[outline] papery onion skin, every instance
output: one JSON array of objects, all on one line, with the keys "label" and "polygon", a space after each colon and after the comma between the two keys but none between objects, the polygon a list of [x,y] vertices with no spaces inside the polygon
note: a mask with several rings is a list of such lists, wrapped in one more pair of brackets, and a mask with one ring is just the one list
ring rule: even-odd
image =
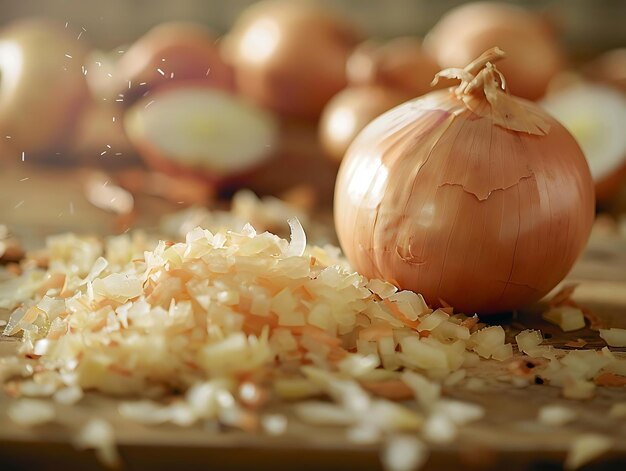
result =
[{"label": "papery onion skin", "polygon": [[567,130],[533,103],[513,98],[516,104],[539,117],[550,128],[545,135],[512,131],[472,112],[451,91],[437,91],[401,105],[382,115],[365,128],[349,148],[339,172],[335,195],[335,223],[341,245],[353,267],[366,276],[384,279],[402,288],[420,292],[431,305],[438,306],[446,303],[463,312],[495,313],[519,308],[541,298],[565,276],[585,246],[594,216],[593,182],[582,151]]},{"label": "papery onion skin", "polygon": [[360,33],[347,21],[311,3],[273,0],[256,3],[247,9],[236,22],[224,43],[225,54],[234,66],[237,85],[241,93],[259,104],[270,108],[286,116],[309,119],[318,118],[326,102],[346,85],[345,63],[349,54],[361,39]]},{"label": "papery onion skin", "polygon": [[532,100],[540,98],[544,93],[551,78],[565,67],[565,55],[557,40],[549,29],[548,24],[538,16],[523,8],[514,5],[492,2],[472,2],[453,9],[446,13],[424,39],[424,48],[432,54],[442,67],[463,67],[488,48],[497,46],[507,52],[507,59],[501,62],[498,67],[507,79],[508,88],[514,95]]},{"label": "papery onion skin", "polygon": [[406,95],[390,88],[378,86],[359,86],[346,88],[333,97],[323,110],[319,125],[320,141],[327,155],[337,162],[341,161],[348,147],[360,131],[370,122],[381,114],[406,100]]}]

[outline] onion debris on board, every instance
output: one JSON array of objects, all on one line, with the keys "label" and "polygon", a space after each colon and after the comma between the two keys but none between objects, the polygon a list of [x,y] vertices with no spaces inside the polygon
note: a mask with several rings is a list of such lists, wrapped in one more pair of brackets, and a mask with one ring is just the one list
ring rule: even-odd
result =
[{"label": "onion debris on board", "polygon": [[337,232],[343,249],[354,268],[368,277],[385,279],[402,288],[418,291],[434,306],[451,305],[463,312],[490,313],[516,309],[539,299],[562,280],[586,245],[594,215],[593,183],[585,158],[576,141],[564,127],[537,105],[509,94],[505,79],[492,62],[503,57],[504,52],[494,47],[463,69],[445,69],[437,77],[460,79],[458,88],[433,92],[399,106],[375,119],[357,136],[343,160],[336,183],[334,213]]},{"label": "onion debris on board", "polygon": [[[444,443],[454,439],[460,428],[485,417],[483,407],[445,398],[443,387],[458,387],[476,391],[499,388],[503,377],[491,378],[485,367],[495,362],[511,372],[506,380],[523,388],[539,377],[573,397],[584,398],[595,389],[594,379],[606,374],[626,374],[626,360],[606,348],[601,351],[569,352],[544,345],[540,331],[525,331],[516,336],[517,348],[507,342],[501,326],[486,327],[475,318],[453,313],[449,308],[431,310],[419,294],[400,290],[386,281],[366,278],[350,269],[335,247],[308,246],[299,220],[290,219],[290,242],[267,232],[259,233],[238,217],[205,218],[216,230],[192,228],[184,236],[184,242],[156,241],[137,232],[104,240],[65,234],[48,238],[45,269],[25,259],[20,273],[2,272],[0,279],[0,307],[13,311],[3,334],[21,336],[19,355],[0,359],[0,382],[18,398],[38,397],[46,406],[23,412],[21,404],[12,408],[15,421],[33,426],[54,419],[56,405],[76,404],[88,390],[124,397],[117,410],[123,418],[148,425],[168,423],[183,427],[206,423],[277,435],[288,432],[291,419],[314,424],[345,426],[348,439],[358,444],[386,442],[381,458],[390,469],[403,469],[409,463],[417,467],[428,458],[425,443]],[[104,463],[118,462],[112,425],[95,418],[76,434],[76,446],[95,448]],[[269,401],[292,400],[293,419],[279,413],[264,413]],[[548,413],[545,422],[565,421],[563,412]],[[393,401],[414,396],[414,405]],[[520,367],[531,361],[537,366],[531,369]],[[255,201],[258,214],[265,202]]]}]

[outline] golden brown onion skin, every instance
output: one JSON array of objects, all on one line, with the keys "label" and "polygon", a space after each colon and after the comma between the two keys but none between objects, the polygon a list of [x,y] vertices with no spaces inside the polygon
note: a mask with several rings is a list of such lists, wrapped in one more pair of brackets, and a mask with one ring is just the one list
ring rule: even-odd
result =
[{"label": "golden brown onion skin", "polygon": [[407,96],[392,89],[378,86],[361,86],[346,88],[333,97],[324,109],[319,126],[320,141],[326,154],[334,160],[340,162],[349,146],[359,132],[370,122],[381,114],[406,100]]},{"label": "golden brown onion skin", "polygon": [[262,106],[268,107],[286,116],[305,118],[318,118],[327,101],[346,85],[345,65],[348,55],[360,40],[360,35],[349,23],[309,3],[285,1],[264,1],[252,5],[239,18],[225,41],[225,54],[234,65],[237,86],[243,94]]},{"label": "golden brown onion skin", "polygon": [[454,8],[442,17],[425,38],[423,47],[432,54],[442,67],[463,67],[485,50],[496,46],[507,52],[507,58],[498,64],[498,68],[507,79],[507,87],[513,95],[533,100],[542,97],[551,78],[564,68],[565,62],[564,52],[545,22],[538,16],[518,6],[492,2],[473,2]]},{"label": "golden brown onion skin", "polygon": [[[339,172],[335,193],[335,224],[342,248],[355,269],[367,276],[385,279],[401,287],[422,293],[431,305],[446,303],[463,312],[492,313],[516,309],[541,298],[566,275],[585,246],[594,216],[593,183],[584,156],[574,139],[562,125],[546,115],[551,130],[544,137],[505,129],[470,111],[450,92],[438,91],[399,106],[379,117],[366,127],[349,148]],[[536,105],[522,100],[532,110],[545,115]]]}]

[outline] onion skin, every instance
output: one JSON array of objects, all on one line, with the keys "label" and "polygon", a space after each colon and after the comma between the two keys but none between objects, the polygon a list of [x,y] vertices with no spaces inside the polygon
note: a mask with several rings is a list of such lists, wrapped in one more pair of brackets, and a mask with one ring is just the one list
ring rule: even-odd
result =
[{"label": "onion skin", "polygon": [[129,105],[150,90],[175,81],[202,80],[209,86],[229,90],[234,89],[234,76],[231,68],[223,59],[217,43],[217,36],[200,24],[181,22],[162,23],[153,28],[135,42],[116,63],[113,75],[116,84],[112,91],[111,95],[116,97],[120,93],[124,95],[124,104]]},{"label": "onion skin", "polygon": [[498,68],[507,78],[507,86],[511,93],[519,97],[535,100],[543,96],[551,78],[565,67],[565,55],[553,34],[542,19],[529,11],[514,5],[491,2],[472,2],[453,9],[446,13],[424,39],[424,48],[434,56],[442,67],[463,67],[488,48],[497,46],[507,52],[507,59],[501,62]]},{"label": "onion skin", "polygon": [[225,41],[225,54],[234,65],[237,86],[241,93],[260,105],[274,110],[285,116],[309,119],[317,119],[329,99],[346,86],[345,63],[350,53],[362,38],[350,23],[311,4],[287,1],[264,1],[252,5],[239,18]]},{"label": "onion skin", "polygon": [[341,246],[354,268],[366,276],[384,279],[402,288],[420,292],[432,306],[451,305],[462,312],[487,314],[517,309],[539,299],[562,280],[586,245],[594,216],[594,190],[589,168],[577,143],[565,128],[534,103],[511,97],[515,105],[539,118],[549,129],[545,135],[514,131],[472,111],[452,91],[437,91],[408,102],[382,115],[367,126],[350,146],[340,168],[335,191],[335,223]]},{"label": "onion skin", "polygon": [[346,88],[333,97],[326,106],[320,120],[319,129],[321,144],[326,154],[336,161],[340,162],[349,146],[359,132],[370,122],[381,114],[406,100],[406,95],[389,88],[378,86],[360,86]]},{"label": "onion skin", "polygon": [[410,97],[416,97],[432,91],[431,81],[440,68],[435,59],[423,50],[419,39],[412,37],[400,37],[381,44],[373,41],[367,41],[358,46],[350,56],[347,63],[347,76],[351,85],[377,85],[404,92]]}]

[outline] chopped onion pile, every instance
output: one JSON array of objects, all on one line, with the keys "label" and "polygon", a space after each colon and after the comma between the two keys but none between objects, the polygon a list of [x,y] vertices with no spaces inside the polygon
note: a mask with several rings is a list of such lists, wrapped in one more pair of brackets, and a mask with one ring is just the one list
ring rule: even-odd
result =
[{"label": "chopped onion pile", "polygon": [[[506,361],[510,372],[506,380],[523,388],[535,376],[563,388],[566,397],[586,398],[596,390],[594,380],[601,375],[626,375],[626,362],[609,351],[562,351],[543,345],[539,331],[524,331],[516,337],[517,346],[527,357],[515,353],[502,327],[478,324],[478,318],[453,313],[452,308],[431,309],[420,295],[380,280],[369,280],[350,269],[335,247],[309,246],[298,218],[291,218],[291,241],[267,232],[259,233],[248,223],[234,231],[223,228],[214,232],[198,227],[187,232],[184,242],[152,241],[140,232],[101,240],[69,234],[49,237],[45,251],[46,269],[28,258],[20,264],[20,274],[3,273],[0,277],[0,307],[12,311],[3,335],[21,336],[20,356],[0,359],[0,380],[14,397],[49,397],[59,404],[76,404],[87,389],[125,398],[117,410],[122,417],[146,424],[172,423],[183,427],[206,422],[274,435],[285,433],[289,426],[285,415],[268,412],[263,406],[283,400],[297,401],[291,406],[296,418],[309,423],[346,426],[348,439],[358,444],[389,440],[383,460],[394,468],[392,450],[400,450],[409,462],[419,464],[427,457],[418,439],[400,435],[399,441],[392,441],[395,433],[419,432],[425,442],[437,444],[453,441],[460,427],[484,417],[483,407],[442,398],[442,388],[456,386],[478,391],[489,387],[489,379],[481,376],[481,362],[489,360]],[[97,421],[88,426],[76,443],[90,447],[103,436],[101,455],[108,462],[116,461],[109,424]],[[31,414],[15,421],[33,425],[54,418],[54,414],[38,404]],[[417,407],[394,401],[414,397]],[[532,360],[537,366],[530,370],[519,365]],[[18,402],[11,417],[24,408]]]}]

